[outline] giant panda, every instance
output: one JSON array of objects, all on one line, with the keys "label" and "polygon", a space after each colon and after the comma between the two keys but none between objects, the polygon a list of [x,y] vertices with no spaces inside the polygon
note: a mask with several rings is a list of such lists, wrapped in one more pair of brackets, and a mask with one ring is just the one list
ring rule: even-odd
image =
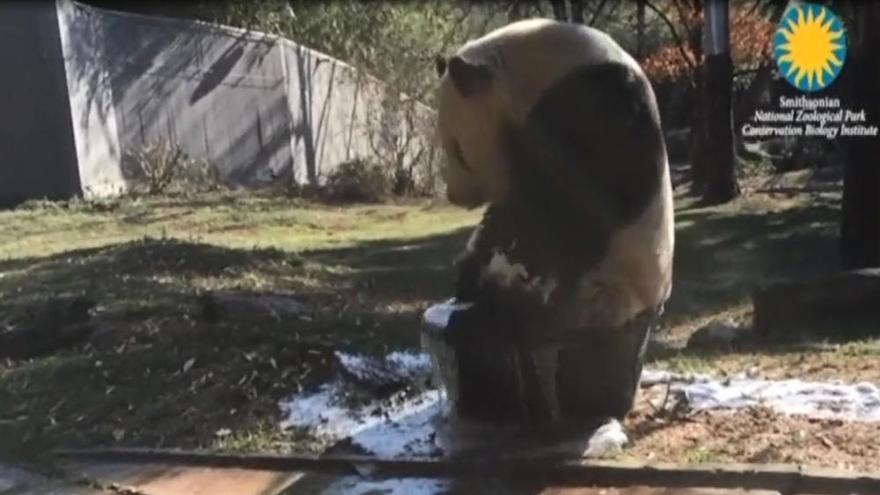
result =
[{"label": "giant panda", "polygon": [[487,207],[457,263],[456,301],[471,305],[451,322],[459,327],[503,334],[513,339],[539,338],[556,330],[571,330],[583,337],[584,344],[560,351],[556,385],[561,407],[584,416],[622,417],[632,408],[648,333],[671,293],[674,235],[672,196],[668,163],[657,105],[651,85],[637,62],[608,35],[585,25],[541,19],[517,21],[463,45],[453,56],[437,58],[437,133],[446,158],[442,173],[450,203],[468,208]]}]

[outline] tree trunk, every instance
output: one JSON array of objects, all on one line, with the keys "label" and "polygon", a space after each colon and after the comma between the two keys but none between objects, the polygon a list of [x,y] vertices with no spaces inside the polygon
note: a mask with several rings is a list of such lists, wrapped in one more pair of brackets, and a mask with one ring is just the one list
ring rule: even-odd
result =
[{"label": "tree trunk", "polygon": [[702,63],[694,71],[694,81],[691,89],[690,144],[691,170],[691,194],[701,197],[707,180],[708,166],[706,154],[707,128],[705,110],[704,72]]},{"label": "tree trunk", "polygon": [[690,93],[690,105],[691,109],[690,124],[691,183],[691,193],[695,195],[701,195],[706,182],[707,168],[706,152],[707,128],[705,116],[704,85],[702,38],[702,27],[698,24],[691,30],[687,41],[697,65],[693,72],[693,81]]},{"label": "tree trunk", "polygon": [[565,0],[551,0],[554,18],[559,21],[563,22],[567,22],[569,20],[568,17]]},{"label": "tree trunk", "polygon": [[[880,137],[849,137],[846,142],[846,153],[840,246],[842,267],[846,269],[880,266]],[[850,98],[843,104],[856,110],[866,109],[868,124],[875,125],[880,117],[880,60],[877,56],[880,51],[880,31],[876,28],[880,19],[880,4],[873,2],[852,2],[859,24],[856,31],[857,38],[851,45],[852,49],[843,68],[843,75],[849,84]]]},{"label": "tree trunk", "polygon": [[707,134],[706,145],[712,156],[706,156],[706,180],[703,192],[703,199],[710,203],[721,203],[733,199],[740,193],[735,174],[735,157],[732,115],[732,89],[733,65],[730,53],[729,24],[729,7],[728,0],[707,0],[705,9],[704,70],[705,77],[704,82]]},{"label": "tree trunk", "polygon": [[644,55],[645,48],[644,44],[645,22],[645,8],[646,10],[645,0],[637,0],[637,10],[636,33],[636,56],[638,60],[641,60]]},{"label": "tree trunk", "polygon": [[526,5],[524,0],[513,0],[509,5],[507,12],[507,18],[509,23],[517,21],[523,19],[525,16],[524,12]]},{"label": "tree trunk", "polygon": [[[584,6],[582,0],[570,0],[571,16],[571,22],[575,23],[584,24]],[[601,9],[601,4],[599,8]]]}]

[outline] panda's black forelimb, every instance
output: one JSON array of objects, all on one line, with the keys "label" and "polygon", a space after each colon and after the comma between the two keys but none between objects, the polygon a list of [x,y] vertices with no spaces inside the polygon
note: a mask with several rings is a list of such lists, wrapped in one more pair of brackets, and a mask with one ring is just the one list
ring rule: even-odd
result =
[{"label": "panda's black forelimb", "polygon": [[487,263],[487,254],[483,252],[473,251],[466,251],[459,256],[455,262],[456,276],[454,287],[454,297],[458,302],[467,303],[471,303],[476,302],[479,297],[480,289],[480,277],[481,267]]}]

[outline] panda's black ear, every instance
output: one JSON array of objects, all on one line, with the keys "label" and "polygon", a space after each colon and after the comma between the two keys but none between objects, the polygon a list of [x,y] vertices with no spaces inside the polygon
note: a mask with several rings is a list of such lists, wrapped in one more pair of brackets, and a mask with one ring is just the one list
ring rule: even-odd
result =
[{"label": "panda's black ear", "polygon": [[458,56],[454,56],[448,62],[447,70],[456,88],[462,96],[467,97],[479,93],[488,89],[492,83],[492,74],[487,66],[471,63]]},{"label": "panda's black ear", "polygon": [[436,55],[434,60],[436,72],[438,77],[442,77],[446,71],[447,65],[447,59],[440,54]]}]

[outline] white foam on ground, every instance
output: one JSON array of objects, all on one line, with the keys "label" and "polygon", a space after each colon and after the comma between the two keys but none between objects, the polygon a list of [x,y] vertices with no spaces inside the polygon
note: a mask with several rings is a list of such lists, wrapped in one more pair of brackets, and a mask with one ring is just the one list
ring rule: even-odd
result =
[{"label": "white foam on ground", "polygon": [[391,353],[386,357],[386,361],[396,366],[401,369],[409,370],[413,373],[428,376],[432,373],[432,368],[431,359],[429,355],[425,353],[402,352],[396,351]]},{"label": "white foam on ground", "polygon": [[758,406],[764,406],[784,414],[800,415],[820,419],[839,419],[849,421],[880,421],[880,391],[876,385],[866,382],[851,384],[836,382],[810,382],[797,379],[771,380],[742,377],[720,380],[703,375],[684,375],[652,370],[644,370],[642,381],[643,386],[648,387],[660,384],[671,383],[673,392],[682,393],[688,407],[693,410],[726,409],[739,409]]},{"label": "white foam on ground", "polygon": [[380,374],[392,379],[400,381],[413,381],[430,377],[432,372],[431,358],[427,354],[395,351],[380,359],[336,351],[335,356],[348,373],[360,379],[366,379]]},{"label": "white foam on ground", "polygon": [[[345,403],[346,388],[342,380],[323,385],[316,393],[295,396],[281,403],[281,408],[286,417],[281,421],[281,427],[285,429],[294,427],[305,428],[318,437],[331,442],[350,438],[352,443],[379,457],[419,457],[436,455],[439,449],[434,440],[435,434],[434,420],[444,416],[444,402],[442,392],[436,389],[428,389],[414,394],[405,390],[397,393],[386,399],[374,400],[356,407],[351,407]],[[394,373],[405,379],[423,377],[431,373],[430,357],[421,354],[396,352],[386,357],[385,361]],[[370,365],[370,358],[341,353],[337,353],[340,363],[354,376],[365,376]]]},{"label": "white foam on ground", "polygon": [[368,451],[380,457],[390,458],[399,456],[414,457],[437,456],[440,452],[439,446],[435,443],[435,420],[443,416],[443,406],[439,391],[432,391],[420,395],[387,417],[385,421],[378,423],[372,428],[366,428],[352,436],[352,441]]}]

